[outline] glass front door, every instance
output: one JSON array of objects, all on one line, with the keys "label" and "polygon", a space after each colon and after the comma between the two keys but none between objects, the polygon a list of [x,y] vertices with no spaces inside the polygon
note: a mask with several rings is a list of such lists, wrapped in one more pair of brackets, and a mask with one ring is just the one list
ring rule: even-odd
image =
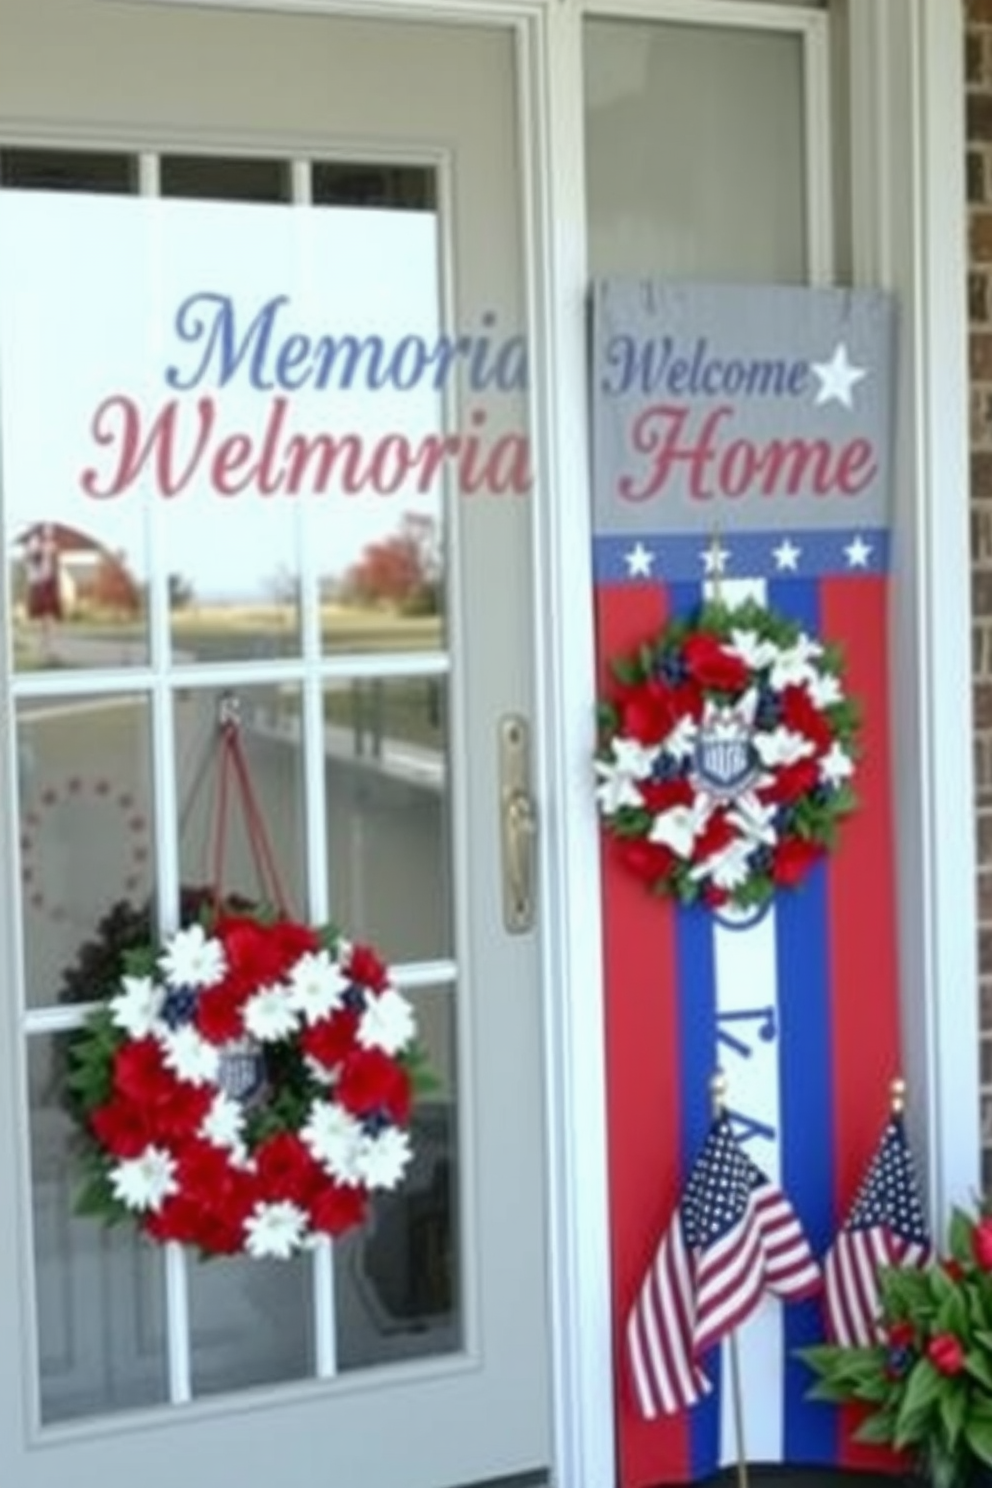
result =
[{"label": "glass front door", "polygon": [[[13,1102],[0,1154],[13,1193],[1,1291],[18,1306],[16,1325],[4,1329],[0,1463],[17,1488],[59,1488],[67,1480],[217,1483],[237,1478],[367,1488],[433,1488],[543,1470],[549,1454],[537,932],[515,933],[505,918],[499,789],[508,728],[530,715],[530,452],[517,37],[508,29],[4,0],[0,4],[0,443],[7,610],[3,755],[10,763],[2,897],[12,908],[3,1082]],[[66,1085],[74,1038],[130,942],[174,928],[183,906],[216,891],[268,900],[382,950],[413,1009],[435,1078],[412,1117],[413,1160],[401,1185],[379,1196],[366,1225],[290,1259],[199,1259],[177,1243],[155,1244],[77,1213],[81,1171]],[[258,813],[255,826],[219,800],[216,754],[223,724],[236,729]]]}]

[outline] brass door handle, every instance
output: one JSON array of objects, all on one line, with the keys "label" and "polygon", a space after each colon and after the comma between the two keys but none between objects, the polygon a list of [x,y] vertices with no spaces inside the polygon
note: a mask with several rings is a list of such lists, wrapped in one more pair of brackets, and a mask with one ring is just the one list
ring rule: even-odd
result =
[{"label": "brass door handle", "polygon": [[525,720],[517,715],[508,715],[500,723],[501,823],[503,874],[503,907],[505,928],[512,934],[528,932],[534,922],[534,892],[537,815],[529,789],[528,729]]}]

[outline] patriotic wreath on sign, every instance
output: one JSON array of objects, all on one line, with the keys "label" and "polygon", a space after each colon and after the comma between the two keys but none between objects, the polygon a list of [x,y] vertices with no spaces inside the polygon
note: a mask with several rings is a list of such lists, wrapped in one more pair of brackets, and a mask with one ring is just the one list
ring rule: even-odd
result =
[{"label": "patriotic wreath on sign", "polygon": [[617,695],[600,706],[600,739],[595,763],[598,809],[624,863],[657,893],[688,903],[751,908],[765,904],[779,887],[797,885],[834,844],[838,823],[857,805],[852,786],[858,752],[858,708],[844,693],[842,660],[836,649],[807,634],[798,624],[753,601],[733,608],[716,602],[705,604],[690,618],[674,620],[633,655],[611,661]]},{"label": "patriotic wreath on sign", "polygon": [[372,1194],[397,1187],[413,1157],[408,1127],[415,1090],[427,1085],[410,1005],[392,984],[389,970],[373,949],[289,919],[223,910],[182,928],[162,945],[133,946],[122,954],[120,978],[71,1043],[68,1080],[71,1106],[81,1124],[87,1147],[86,1175],[77,1208],[111,1222],[130,1219],[153,1240],[185,1242],[203,1253],[288,1258],[323,1235],[337,1235],[364,1221]]}]

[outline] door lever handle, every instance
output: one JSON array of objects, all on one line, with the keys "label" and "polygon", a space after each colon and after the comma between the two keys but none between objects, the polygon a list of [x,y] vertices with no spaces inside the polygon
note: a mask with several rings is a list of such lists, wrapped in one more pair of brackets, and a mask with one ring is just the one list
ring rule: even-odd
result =
[{"label": "door lever handle", "polygon": [[524,933],[532,928],[534,921],[534,891],[537,814],[529,789],[528,731],[526,721],[518,715],[508,715],[500,721],[500,779],[504,925],[508,932],[516,934]]}]

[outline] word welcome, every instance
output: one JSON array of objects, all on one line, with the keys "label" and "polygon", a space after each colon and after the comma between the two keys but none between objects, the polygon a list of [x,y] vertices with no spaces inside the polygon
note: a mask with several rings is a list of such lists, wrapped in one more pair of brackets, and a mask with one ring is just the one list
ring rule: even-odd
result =
[{"label": "word welcome", "polygon": [[653,404],[641,410],[631,422],[628,443],[633,453],[645,456],[635,472],[625,472],[616,478],[615,492],[626,502],[641,502],[668,495],[675,489],[696,501],[725,498],[793,496],[799,495],[857,497],[878,477],[878,458],[872,441],[862,436],[836,442],[822,437],[776,437],[760,440],[733,434],[738,411],[730,404],[706,411],[676,404]]},{"label": "word welcome", "polygon": [[154,415],[147,415],[135,399],[120,393],[105,398],[93,416],[91,431],[94,442],[106,452],[105,462],[85,468],[80,477],[83,490],[91,498],[102,500],[122,497],[148,479],[162,497],[177,498],[204,481],[217,496],[235,497],[249,491],[261,496],[325,495],[334,488],[345,494],[391,495],[413,484],[417,492],[426,493],[441,473],[453,476],[463,494],[524,495],[530,490],[532,479],[528,439],[516,432],[486,436],[486,411],[476,408],[469,414],[469,433],[427,434],[416,440],[398,432],[367,439],[357,433],[303,432],[292,428],[290,400],[283,395],[269,399],[258,427],[250,431],[225,429],[220,420],[218,400],[207,395],[194,400],[171,399]]},{"label": "word welcome", "polygon": [[633,391],[650,397],[662,393],[678,397],[687,395],[717,397],[739,396],[776,398],[805,396],[809,386],[809,368],[805,359],[725,358],[711,355],[708,338],[699,337],[688,354],[683,354],[673,336],[642,339],[626,334],[617,334],[608,341],[604,355],[607,370],[601,381],[601,389],[607,396],[620,396]]},{"label": "word welcome", "polygon": [[440,335],[431,341],[412,333],[391,342],[376,334],[307,334],[286,324],[291,302],[285,294],[268,299],[247,324],[240,322],[231,296],[200,290],[180,303],[173,322],[176,336],[192,350],[185,366],[175,362],[165,369],[165,383],[175,391],[191,391],[207,384],[221,390],[241,375],[256,391],[297,391],[307,387],[317,391],[385,390],[407,391],[422,386],[441,392],[460,371],[472,391],[523,392],[527,387],[527,350],[523,336],[496,337],[497,316],[489,310],[481,316],[481,334]]}]

